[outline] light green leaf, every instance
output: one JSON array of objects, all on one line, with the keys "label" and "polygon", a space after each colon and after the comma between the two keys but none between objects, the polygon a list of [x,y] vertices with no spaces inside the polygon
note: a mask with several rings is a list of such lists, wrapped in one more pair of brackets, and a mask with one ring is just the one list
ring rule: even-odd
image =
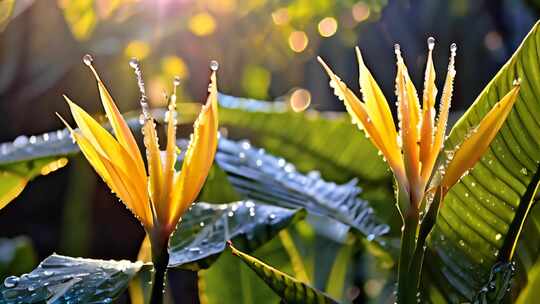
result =
[{"label": "light green leaf", "polygon": [[261,261],[238,250],[231,245],[230,245],[233,255],[237,256],[245,263],[277,293],[282,298],[284,302],[291,304],[305,304],[316,303],[320,304],[325,303],[339,303],[329,296],[322,292],[266,264]]},{"label": "light green leaf", "polygon": [[539,27],[537,23],[517,51],[482,92],[472,106],[455,125],[446,143],[446,149],[451,149],[460,143],[471,130],[484,116],[512,87],[515,79],[521,79],[521,89],[517,101],[502,128],[491,144],[486,154],[465,177],[451,189],[442,206],[435,226],[430,236],[423,276],[424,294],[441,294],[450,303],[470,301],[482,291],[482,297],[490,299],[500,292],[496,287],[484,293],[483,289],[490,281],[490,277],[498,277],[492,272],[498,269],[495,265],[506,265],[513,257],[515,247],[526,219],[534,202],[540,178],[540,119],[540,105],[537,100],[540,95],[540,58],[538,54],[540,43]]},{"label": "light green leaf", "polygon": [[32,270],[37,264],[37,255],[31,241],[25,237],[15,237],[17,238],[10,239],[4,238],[0,239],[0,280],[2,280],[9,275],[19,275]]}]

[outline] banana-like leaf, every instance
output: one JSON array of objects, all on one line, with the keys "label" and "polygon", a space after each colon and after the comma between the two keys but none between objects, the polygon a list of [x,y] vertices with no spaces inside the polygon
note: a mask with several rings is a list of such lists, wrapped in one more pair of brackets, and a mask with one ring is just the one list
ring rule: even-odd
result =
[{"label": "banana-like leaf", "polygon": [[178,229],[170,239],[169,248],[169,267],[196,270],[208,268],[226,248],[226,242],[232,240],[244,250],[251,252],[273,238],[281,230],[305,216],[305,210],[299,209],[291,209],[268,205],[252,201],[240,201],[235,203],[225,204],[218,204],[196,203],[183,218],[179,225]]},{"label": "banana-like leaf", "polygon": [[465,177],[451,189],[442,206],[435,226],[430,236],[423,275],[424,294],[441,296],[447,301],[453,303],[482,298],[494,303],[496,298],[500,297],[500,289],[486,287],[508,275],[515,248],[526,219],[534,202],[540,179],[540,104],[537,99],[540,94],[540,58],[539,54],[540,40],[539,27],[537,23],[517,51],[481,93],[472,106],[456,124],[449,135],[445,149],[450,150],[461,142],[464,138],[491,108],[498,101],[511,89],[515,80],[520,78],[521,88],[518,99],[511,113],[485,155]]},{"label": "banana-like leaf", "polygon": [[322,292],[288,275],[237,249],[231,244],[230,246],[232,253],[240,258],[244,262],[278,294],[285,303],[294,304],[308,304],[315,303],[319,304],[328,303],[338,303],[338,302]]},{"label": "banana-like leaf", "polygon": [[0,303],[49,303],[53,304],[62,303],[110,303],[126,289],[129,282],[136,274],[142,271],[150,271],[151,265],[140,262],[133,263],[129,261],[109,261],[67,257],[54,254],[47,258],[33,271],[20,277],[14,276],[7,277],[0,288]]},{"label": "banana-like leaf", "polygon": [[382,237],[389,232],[390,227],[379,220],[367,201],[357,198],[362,191],[356,184],[356,178],[346,184],[340,185],[323,180],[317,171],[313,171],[305,175],[298,172],[293,164],[289,163],[284,159],[273,156],[260,149],[253,147],[248,141],[236,142],[221,137],[219,144],[219,150],[216,156],[216,162],[224,170],[233,186],[243,195],[254,200],[264,201],[270,204],[291,208],[304,208],[310,213],[331,218],[349,226],[369,240],[375,240],[385,247],[391,247],[392,244],[387,244],[388,240]]},{"label": "banana-like leaf", "polygon": [[266,149],[271,153],[282,156],[292,162],[303,172],[318,170],[322,175],[326,179],[338,182],[344,182],[357,177],[364,186],[370,184],[380,186],[381,182],[390,184],[390,176],[387,165],[383,162],[373,145],[350,123],[350,119],[345,113],[324,113],[313,111],[297,113],[289,109],[287,104],[280,102],[268,102],[241,98],[220,94],[219,98],[220,110],[220,125],[231,127],[231,132],[239,128],[243,131],[250,131],[254,133],[253,140],[255,144]]}]

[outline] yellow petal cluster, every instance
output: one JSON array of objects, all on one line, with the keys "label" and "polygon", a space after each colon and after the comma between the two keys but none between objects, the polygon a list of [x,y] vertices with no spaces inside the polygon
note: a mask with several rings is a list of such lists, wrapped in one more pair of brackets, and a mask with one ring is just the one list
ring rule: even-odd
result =
[{"label": "yellow petal cluster", "polygon": [[[452,95],[453,84],[456,72],[454,66],[457,47],[453,43],[450,48],[450,58],[441,98],[437,120],[435,120],[435,104],[437,93],[435,82],[435,73],[432,56],[435,42],[431,36],[428,40],[428,56],[424,80],[424,87],[421,107],[417,91],[409,76],[399,45],[394,45],[397,61],[396,89],[399,132],[397,129],[387,101],[364,61],[358,46],[356,50],[359,66],[359,81],[362,99],[358,98],[333,72],[321,58],[318,59],[330,77],[330,85],[339,99],[343,101],[354,122],[361,128],[383,155],[395,176],[400,189],[406,191],[412,207],[418,208],[425,195],[428,185],[434,174],[436,162],[443,147]],[[500,100],[456,150],[452,159],[448,159],[439,172],[444,175],[438,181],[445,192],[456,183],[463,174],[473,167],[483,154],[503,124],[517,98],[520,84],[516,84],[510,92]]]},{"label": "yellow petal cluster", "polygon": [[91,69],[97,81],[102,103],[113,132],[113,135],[80,107],[65,96],[78,129],[73,129],[62,119],[71,132],[72,136],[91,165],[111,189],[134,215],[138,218],[148,232],[158,226],[160,231],[172,232],[180,218],[196,198],[204,183],[213,161],[217,146],[218,115],[217,110],[217,84],[215,67],[211,73],[208,99],[194,125],[194,132],[180,171],[175,170],[178,149],[176,145],[176,90],[179,80],[175,79],[175,92],[170,96],[167,114],[167,141],[165,150],[161,151],[158,141],[155,121],[149,110],[138,61],[129,62],[136,72],[141,92],[142,118],[142,129],[146,151],[147,167],[144,161],[131,130],[120,113],[111,96],[92,65],[92,58],[87,54],[83,60]]}]

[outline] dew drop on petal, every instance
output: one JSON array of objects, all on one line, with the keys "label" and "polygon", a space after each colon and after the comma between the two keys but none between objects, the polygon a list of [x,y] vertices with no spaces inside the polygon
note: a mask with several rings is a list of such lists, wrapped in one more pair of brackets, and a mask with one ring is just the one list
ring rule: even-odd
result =
[{"label": "dew drop on petal", "polygon": [[216,60],[212,60],[210,63],[210,69],[213,71],[217,71],[219,68],[219,64]]},{"label": "dew drop on petal", "polygon": [[90,54],[85,54],[87,55],[84,55],[82,59],[83,59],[83,63],[88,66],[91,66],[93,62],[94,59],[93,58]]},{"label": "dew drop on petal", "polygon": [[429,50],[433,50],[435,43],[435,38],[431,37],[430,36],[427,40],[427,42]]}]

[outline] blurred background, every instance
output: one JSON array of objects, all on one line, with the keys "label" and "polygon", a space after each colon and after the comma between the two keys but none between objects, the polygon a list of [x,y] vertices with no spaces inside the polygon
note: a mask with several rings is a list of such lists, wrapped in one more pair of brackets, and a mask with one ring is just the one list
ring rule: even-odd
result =
[{"label": "blurred background", "polygon": [[[85,53],[93,54],[95,65],[122,111],[138,110],[138,89],[128,62],[131,57],[140,58],[152,106],[164,106],[163,91],[171,91],[173,76],[181,77],[180,100],[197,102],[205,99],[209,63],[213,58],[220,63],[219,76],[220,91],[232,95],[266,100],[283,99],[301,103],[310,102],[311,109],[341,111],[343,107],[328,87],[328,79],[315,57],[322,56],[350,86],[357,89],[357,67],[353,48],[359,45],[367,63],[393,106],[395,63],[393,45],[399,42],[414,83],[421,89],[427,49],[426,38],[434,36],[437,42],[434,55],[440,88],[444,79],[450,43],[458,44],[457,67],[453,111],[461,111],[469,105],[512,53],[540,15],[540,1],[498,0],[485,1],[373,0],[291,0],[24,0],[0,0],[0,137],[0,142],[12,140],[22,134],[36,134],[62,127],[54,112],[70,118],[62,94],[66,95],[92,113],[101,113],[95,81],[80,59]],[[15,201],[0,212],[0,237],[29,236],[40,260],[52,253],[110,259],[135,258],[143,235],[141,226],[115,198],[82,159],[76,157],[66,169],[36,180]],[[177,291],[184,294],[185,303],[197,303],[195,274],[179,274]]]}]

